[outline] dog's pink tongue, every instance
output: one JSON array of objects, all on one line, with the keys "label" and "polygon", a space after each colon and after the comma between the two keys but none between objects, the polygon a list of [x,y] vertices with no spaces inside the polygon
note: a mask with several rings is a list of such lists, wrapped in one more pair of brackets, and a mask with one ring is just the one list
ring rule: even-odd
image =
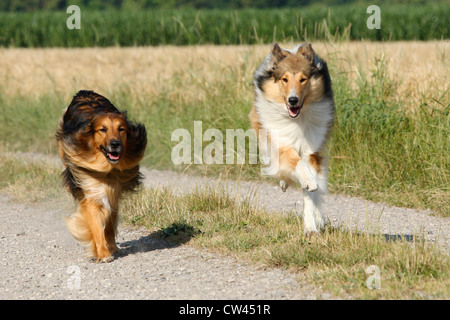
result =
[{"label": "dog's pink tongue", "polygon": [[110,159],[114,160],[118,160],[120,156],[119,154],[113,155],[115,154],[108,153],[108,155],[110,158]]},{"label": "dog's pink tongue", "polygon": [[299,112],[299,108],[294,108],[294,110],[290,108],[289,109],[289,113],[291,117],[296,117]]}]

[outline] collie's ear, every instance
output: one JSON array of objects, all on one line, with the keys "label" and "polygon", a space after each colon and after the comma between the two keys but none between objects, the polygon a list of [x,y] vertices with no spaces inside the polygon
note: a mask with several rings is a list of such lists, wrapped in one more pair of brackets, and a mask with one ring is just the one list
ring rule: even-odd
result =
[{"label": "collie's ear", "polygon": [[300,47],[297,52],[297,55],[301,55],[306,58],[306,59],[312,63],[313,63],[314,59],[314,51],[313,51],[311,43],[306,43]]},{"label": "collie's ear", "polygon": [[278,62],[282,60],[288,55],[290,54],[289,52],[282,50],[278,44],[279,43],[275,43],[272,50],[272,54],[276,62]]}]

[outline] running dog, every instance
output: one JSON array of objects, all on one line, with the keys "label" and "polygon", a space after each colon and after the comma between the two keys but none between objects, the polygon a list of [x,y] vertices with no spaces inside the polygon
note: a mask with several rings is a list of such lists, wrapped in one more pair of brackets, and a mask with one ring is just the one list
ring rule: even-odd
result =
[{"label": "running dog", "polygon": [[[331,81],[326,62],[315,53],[310,43],[301,44],[290,50],[281,48],[277,43],[256,71],[254,75],[255,99],[249,116],[251,124],[259,138],[261,129],[268,133],[268,140],[271,145],[271,150],[277,150],[268,157],[273,161],[278,161],[278,170],[277,175],[280,179],[280,186],[284,192],[291,183],[299,183],[303,189],[304,197],[304,229],[306,234],[316,233],[324,228],[325,222],[320,206],[322,194],[327,191],[328,160],[323,155],[326,143],[330,135],[334,120],[335,111]],[[259,139],[260,150],[265,150]]]},{"label": "running dog", "polygon": [[113,260],[113,254],[118,248],[115,242],[115,237],[117,232],[119,200],[124,192],[133,191],[139,186],[142,177],[139,171],[139,163],[143,157],[147,142],[146,128],[141,124],[134,124],[127,120],[126,114],[121,112],[106,98],[92,91],[79,91],[75,96],[60,120],[56,135],[59,156],[65,165],[65,169],[62,174],[64,184],[77,202],[77,212],[66,220],[67,226],[74,238],[87,247],[87,255],[99,262],[109,262]]}]

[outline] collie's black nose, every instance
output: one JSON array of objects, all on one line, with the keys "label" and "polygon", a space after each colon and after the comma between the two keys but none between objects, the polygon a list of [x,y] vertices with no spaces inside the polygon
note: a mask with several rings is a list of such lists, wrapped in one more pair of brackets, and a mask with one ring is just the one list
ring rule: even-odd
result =
[{"label": "collie's black nose", "polygon": [[298,102],[299,101],[298,97],[292,96],[293,97],[289,97],[288,100],[289,104],[293,106],[295,106]]},{"label": "collie's black nose", "polygon": [[111,149],[119,149],[121,147],[121,143],[120,140],[111,140],[109,144],[110,144]]}]

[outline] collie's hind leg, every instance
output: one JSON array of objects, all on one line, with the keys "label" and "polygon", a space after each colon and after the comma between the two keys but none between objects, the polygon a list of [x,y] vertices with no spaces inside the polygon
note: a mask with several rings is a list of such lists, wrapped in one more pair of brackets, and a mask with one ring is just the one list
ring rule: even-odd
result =
[{"label": "collie's hind leg", "polygon": [[329,222],[326,216],[322,211],[322,204],[324,195],[327,194],[328,190],[327,178],[328,178],[328,158],[322,158],[320,170],[317,176],[318,187],[317,194],[317,199],[315,209],[315,213],[316,221],[319,225],[322,230]]},{"label": "collie's hind leg", "polygon": [[320,209],[318,207],[318,203],[320,200],[320,194],[316,192],[311,192],[307,190],[303,190],[304,196],[304,207],[303,211],[304,221],[304,230],[305,234],[318,233],[323,227],[323,220],[320,213]]},{"label": "collie's hind leg", "polygon": [[324,158],[322,163],[320,167],[320,171],[317,175],[316,179],[317,179],[318,188],[315,192],[311,192],[307,190],[303,190],[304,194],[304,227],[305,233],[314,233],[319,232],[324,229],[327,222],[325,217],[322,211],[322,205],[323,195],[327,193],[327,159]]}]

